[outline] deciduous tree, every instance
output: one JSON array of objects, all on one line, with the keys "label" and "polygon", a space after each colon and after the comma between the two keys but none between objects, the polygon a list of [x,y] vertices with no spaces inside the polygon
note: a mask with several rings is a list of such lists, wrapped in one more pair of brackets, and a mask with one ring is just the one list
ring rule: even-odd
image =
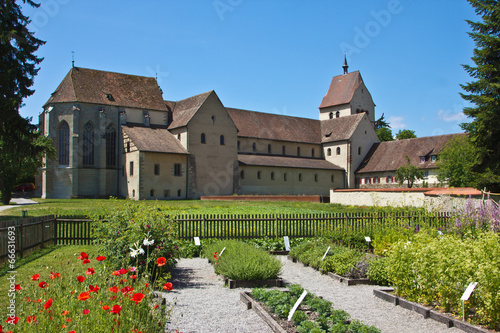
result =
[{"label": "deciduous tree", "polygon": [[439,153],[437,165],[439,167],[438,174],[438,180],[448,183],[449,186],[455,187],[474,186],[476,182],[476,176],[472,169],[476,162],[476,150],[474,146],[470,141],[467,135],[460,135],[451,139]]},{"label": "deciduous tree", "polygon": [[406,155],[407,162],[405,166],[400,166],[396,171],[396,182],[397,180],[400,185],[403,185],[405,181],[407,184],[408,188],[412,188],[414,184],[415,181],[423,178],[423,172],[417,167],[411,164],[410,158]]},{"label": "deciduous tree", "polygon": [[417,138],[415,131],[407,129],[401,129],[403,130],[399,130],[397,134],[396,132],[396,139],[398,140],[414,138]]}]

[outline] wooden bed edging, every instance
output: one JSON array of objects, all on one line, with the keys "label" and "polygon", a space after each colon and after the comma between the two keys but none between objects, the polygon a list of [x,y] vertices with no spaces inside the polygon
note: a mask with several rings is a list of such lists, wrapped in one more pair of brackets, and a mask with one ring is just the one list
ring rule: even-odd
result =
[{"label": "wooden bed edging", "polygon": [[272,318],[262,306],[251,297],[249,292],[240,292],[240,300],[245,303],[248,309],[252,309],[266,322],[273,332],[278,333],[286,333],[286,331]]}]

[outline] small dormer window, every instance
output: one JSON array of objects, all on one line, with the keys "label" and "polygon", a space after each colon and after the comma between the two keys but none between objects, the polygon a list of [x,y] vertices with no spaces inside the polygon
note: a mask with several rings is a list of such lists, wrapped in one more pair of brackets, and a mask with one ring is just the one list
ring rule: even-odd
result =
[{"label": "small dormer window", "polygon": [[425,163],[425,156],[420,156],[420,163]]},{"label": "small dormer window", "polygon": [[437,156],[436,155],[432,155],[431,158],[431,162],[436,162],[437,158]]},{"label": "small dormer window", "polygon": [[114,101],[114,99],[112,95],[113,94],[107,93],[105,95],[106,99],[110,101]]}]

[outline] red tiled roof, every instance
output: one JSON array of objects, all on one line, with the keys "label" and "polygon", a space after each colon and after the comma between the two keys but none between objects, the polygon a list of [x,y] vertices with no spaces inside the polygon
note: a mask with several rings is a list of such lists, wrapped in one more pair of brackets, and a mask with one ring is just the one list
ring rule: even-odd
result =
[{"label": "red tiled roof", "polygon": [[170,129],[187,126],[188,123],[198,110],[203,104],[210,94],[215,93],[213,90],[208,92],[193,96],[189,98],[176,102],[166,102],[169,106],[173,106],[173,115],[172,113],[173,121],[169,126],[169,130]]},{"label": "red tiled roof", "polygon": [[447,195],[476,196],[482,195],[482,191],[472,188],[434,188],[424,193],[426,195]]},{"label": "red tiled roof", "polygon": [[49,99],[45,104],[68,102],[80,102],[127,107],[137,108],[149,110],[157,110],[166,111],[167,109],[162,97],[162,93],[155,79],[151,77],[138,76],[97,70],[74,67],[69,72]]},{"label": "red tiled roof", "polygon": [[[361,173],[388,171],[395,171],[398,167],[406,165],[407,161],[405,156],[408,155],[412,164],[422,169],[433,169],[437,168],[436,163],[431,161],[430,156],[437,155],[450,139],[458,135],[465,135],[463,134],[452,134],[392,141],[388,141],[374,144],[356,172]],[[423,164],[419,161],[421,156],[425,156],[426,160]]]},{"label": "red tiled roof", "polygon": [[238,129],[238,136],[242,137],[257,138],[284,141],[308,143],[318,144],[321,143],[320,132],[320,122],[317,120],[258,112],[231,108],[226,108],[230,116]]},{"label": "red tiled roof", "polygon": [[239,154],[238,158],[240,165],[265,166],[279,167],[298,168],[314,169],[337,170],[344,170],[344,169],[332,163],[322,159],[311,159],[294,157],[290,157],[267,155],[253,155]]},{"label": "red tiled roof", "polygon": [[355,71],[344,75],[340,75],[333,77],[330,85],[328,91],[324,97],[319,108],[323,108],[327,107],[332,106],[350,103],[352,99],[354,93],[356,89],[360,86],[363,81],[359,71]]},{"label": "red tiled roof", "polygon": [[424,195],[456,195],[469,196],[467,195],[477,196],[482,194],[482,192],[473,188],[420,188],[383,188],[361,189],[338,189],[333,191],[338,192],[402,192],[400,193],[409,192],[424,192]]},{"label": "red tiled roof", "polygon": [[347,140],[351,138],[354,132],[365,115],[365,113],[358,114],[341,117],[321,121],[321,142],[323,143]]},{"label": "red tiled roof", "polygon": [[146,127],[142,125],[136,125],[129,124],[121,126],[123,131],[127,134],[139,151],[152,152],[182,154],[189,154],[177,139],[164,127]]}]

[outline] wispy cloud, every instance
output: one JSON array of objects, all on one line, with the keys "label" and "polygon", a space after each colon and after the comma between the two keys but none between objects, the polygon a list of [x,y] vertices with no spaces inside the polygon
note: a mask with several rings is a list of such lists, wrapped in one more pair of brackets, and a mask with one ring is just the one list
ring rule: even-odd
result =
[{"label": "wispy cloud", "polygon": [[406,127],[406,123],[404,123],[404,118],[400,116],[392,116],[388,118],[388,122],[389,122],[392,129],[395,130],[399,129],[403,129]]},{"label": "wispy cloud", "polygon": [[458,122],[462,121],[467,118],[466,117],[464,113],[462,111],[454,113],[452,112],[447,111],[440,109],[437,114],[439,119],[440,119],[446,122]]}]

